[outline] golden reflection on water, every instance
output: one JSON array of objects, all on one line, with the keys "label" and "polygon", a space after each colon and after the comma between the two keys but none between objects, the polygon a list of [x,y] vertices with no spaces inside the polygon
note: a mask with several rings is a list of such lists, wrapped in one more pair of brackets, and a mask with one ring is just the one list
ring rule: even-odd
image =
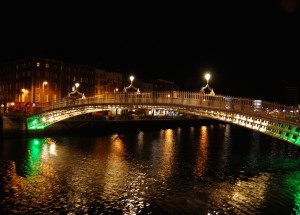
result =
[{"label": "golden reflection on water", "polygon": [[[103,203],[106,208],[112,208],[120,210],[125,214],[137,214],[139,210],[145,207],[146,203],[145,204],[144,196],[146,191],[145,178],[145,173],[139,171],[138,168],[133,168],[129,169],[130,165],[124,156],[126,155],[127,151],[124,143],[117,133],[111,136],[111,145],[110,150],[106,152],[108,158],[107,165],[104,170],[103,187],[103,192],[99,193],[100,195],[100,199],[104,200]],[[141,132],[138,135],[139,144],[143,142],[143,136]],[[115,203],[118,202],[118,205]]]},{"label": "golden reflection on water", "polygon": [[225,168],[225,167],[228,163],[229,158],[230,160],[230,155],[231,151],[230,146],[231,141],[230,137],[231,133],[231,125],[229,124],[225,124],[227,125],[220,125],[220,130],[224,130],[224,139],[222,143],[222,149],[220,155],[220,167]]},{"label": "golden reflection on water", "polygon": [[[25,177],[19,176],[17,173],[15,161],[8,161],[7,165],[7,174],[8,178],[5,179],[3,186],[8,198],[4,198],[1,202],[2,205],[10,205],[10,211],[19,214],[27,214],[29,211],[38,206],[40,214],[41,213],[48,208],[46,208],[55,198],[53,194],[59,192],[60,186],[56,184],[59,179],[53,168],[51,154],[52,154],[51,143],[50,145],[42,139],[30,139],[28,142],[28,146],[27,157],[22,165],[25,169]],[[14,198],[11,198],[12,193]]]},{"label": "golden reflection on water", "polygon": [[269,182],[271,177],[271,173],[263,173],[252,177],[248,177],[247,180],[239,179],[233,184],[226,182],[219,184],[217,188],[213,190],[209,197],[209,205],[216,211],[222,211],[229,214],[253,214],[257,211],[262,208],[266,200]]},{"label": "golden reflection on water", "polygon": [[199,144],[196,161],[196,164],[194,170],[194,176],[197,178],[201,178],[205,172],[206,170],[206,165],[208,158],[208,133],[207,126],[201,126],[200,130],[201,136],[200,134]]},{"label": "golden reflection on water", "polygon": [[[119,134],[115,134],[111,136],[110,149],[107,153],[107,166],[102,168],[105,168],[104,173],[103,184],[104,182],[103,189],[103,193],[101,193],[101,198],[106,199],[110,198],[112,202],[114,202],[119,198],[118,193],[121,190],[125,189],[124,186],[127,186],[127,181],[126,183],[128,169],[127,162],[124,158],[123,156],[125,152],[125,148],[124,144],[122,140],[118,135]],[[109,205],[105,205],[108,206],[109,208]]]},{"label": "golden reflection on water", "polygon": [[163,180],[165,180],[169,177],[172,172],[174,157],[174,131],[171,129],[167,129],[165,130],[161,130],[161,134],[160,132],[161,138],[161,144],[163,144],[162,148],[161,165],[160,171],[158,175],[160,175],[161,176]]},{"label": "golden reflection on water", "polygon": [[144,145],[144,132],[140,131],[139,132],[137,136],[137,150],[140,154],[142,150]]}]

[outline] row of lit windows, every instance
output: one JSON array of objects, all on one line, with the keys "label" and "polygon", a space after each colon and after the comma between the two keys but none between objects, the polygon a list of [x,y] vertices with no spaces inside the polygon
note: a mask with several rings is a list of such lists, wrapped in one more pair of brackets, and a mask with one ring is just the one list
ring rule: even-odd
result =
[{"label": "row of lit windows", "polygon": [[38,102],[47,102],[51,101],[56,102],[57,100],[57,95],[55,94],[52,95],[52,99],[51,97],[50,99],[48,94],[41,95],[43,94],[36,93],[38,94],[35,94],[35,101]]},{"label": "row of lit windows", "polygon": [[[38,81],[36,83],[36,89],[40,89],[41,85],[43,85],[44,89],[43,87],[44,90],[48,90],[49,88],[50,83],[44,84],[40,84],[42,83]],[[54,88],[53,86],[54,90],[57,90],[58,87],[56,86],[58,86],[56,82],[50,84],[53,84]]]},{"label": "row of lit windows", "polygon": [[[40,61],[39,63],[38,61],[36,64],[36,67],[40,67],[41,65]],[[49,64],[47,63],[45,63],[45,68],[49,68]]]},{"label": "row of lit windows", "polygon": [[4,91],[8,91],[12,90],[12,85],[11,84],[8,84],[4,85],[0,85],[0,92],[2,91],[6,92]]},{"label": "row of lit windows", "polygon": [[[55,94],[54,93],[51,97],[53,98],[50,98],[49,94],[43,94],[45,95],[38,93],[36,94],[35,95],[35,102],[47,102],[51,101],[56,102],[57,100],[57,95]],[[27,97],[19,94],[15,94],[15,101],[24,102],[26,102],[30,99]]]},{"label": "row of lit windows", "polygon": [[[16,79],[17,79],[21,78],[26,77],[26,72],[24,71],[21,73],[16,73]],[[45,78],[49,78],[50,74],[48,71],[45,71]],[[41,72],[39,71],[37,71],[36,74],[37,77],[41,77]],[[53,77],[56,79],[58,78],[58,74],[57,73],[53,73]],[[31,72],[28,70],[27,73],[27,77],[30,77]]]},{"label": "row of lit windows", "polygon": [[[41,67],[41,63],[40,62],[36,62],[36,67],[39,67],[37,68]],[[49,63],[45,63],[45,68],[49,68]],[[26,66],[26,64],[24,63],[22,65],[24,69]],[[16,65],[16,69],[18,70],[19,69],[19,65]],[[28,63],[28,67],[30,67],[31,63],[29,61]]]},{"label": "row of lit windows", "polygon": [[[24,70],[23,72],[19,74],[20,73],[16,73],[16,78],[17,80],[20,76],[20,78],[25,77],[26,76],[26,72]],[[27,76],[30,77],[30,71],[27,71]],[[22,77],[21,76],[22,73]]]},{"label": "row of lit windows", "polygon": [[25,90],[26,86],[30,86],[30,83],[29,80],[25,86],[25,82],[19,82],[15,83],[15,86],[16,90],[19,90],[24,88]]},{"label": "row of lit windows", "polygon": [[[29,88],[30,84],[29,80],[27,83],[27,85],[25,85],[25,82],[20,82],[15,84],[15,86],[16,90]],[[44,88],[42,89],[47,90],[49,89],[49,85],[51,84],[48,83],[43,85]],[[36,89],[40,89],[41,85],[41,84],[38,80],[36,83]],[[58,89],[58,86],[56,82],[52,83],[53,85],[53,89],[56,90]],[[1,87],[0,85],[0,91],[2,91],[3,90],[4,92],[4,86]]]},{"label": "row of lit windows", "polygon": [[[74,71],[75,73],[80,72],[80,74],[91,75],[89,76],[94,76],[94,71],[87,68],[82,67],[78,68],[77,67],[73,68],[71,66],[67,66],[66,69],[69,72]],[[42,63],[38,61],[36,63],[36,67],[38,68],[42,68]],[[55,71],[58,67],[58,65],[54,63],[55,64],[51,64],[51,69],[52,67]],[[48,63],[44,63],[44,68],[48,69],[50,68],[50,64]],[[102,74],[104,73],[100,74],[100,77],[106,78],[106,75],[110,75],[108,74]],[[62,72],[63,68],[63,65],[60,65],[60,69]],[[19,66],[21,65],[16,65],[16,69],[19,70]],[[26,66],[26,64],[24,63],[22,65],[24,69]],[[27,62],[29,68],[31,64],[29,61],[28,64]],[[102,71],[105,72],[107,71]]]},{"label": "row of lit windows", "polygon": [[[73,82],[77,82],[75,81],[82,83],[87,83],[88,85],[89,81],[90,80],[90,83],[93,83],[93,79],[92,79],[81,77],[77,79],[76,76],[73,76],[72,79]],[[71,79],[71,78],[68,74],[67,79],[69,82]]]}]

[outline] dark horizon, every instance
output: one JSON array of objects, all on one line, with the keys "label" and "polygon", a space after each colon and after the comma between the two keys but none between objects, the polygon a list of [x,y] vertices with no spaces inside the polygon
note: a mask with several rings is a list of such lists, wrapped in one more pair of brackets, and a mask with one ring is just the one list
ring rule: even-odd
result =
[{"label": "dark horizon", "polygon": [[226,9],[214,8],[216,16],[207,12],[198,18],[198,14],[188,15],[184,18],[172,15],[168,18],[163,18],[158,14],[159,18],[151,20],[135,20],[133,29],[122,23],[130,20],[117,20],[121,23],[111,22],[108,28],[102,26],[97,30],[91,29],[88,35],[81,37],[74,32],[65,30],[61,32],[62,36],[34,37],[30,39],[26,37],[14,37],[1,40],[0,63],[6,62],[27,56],[42,56],[61,60],[72,63],[90,65],[110,71],[121,72],[126,76],[133,75],[138,79],[148,82],[154,79],[162,79],[174,81],[183,90],[196,91],[206,84],[204,74],[209,71],[211,75],[210,85],[217,94],[228,95],[239,97],[259,98],[270,101],[285,102],[286,87],[293,86],[299,87],[298,74],[300,70],[300,35],[298,28],[300,18],[299,13],[299,2],[293,5],[290,0],[238,5],[234,8],[230,8],[231,5],[226,5]]}]

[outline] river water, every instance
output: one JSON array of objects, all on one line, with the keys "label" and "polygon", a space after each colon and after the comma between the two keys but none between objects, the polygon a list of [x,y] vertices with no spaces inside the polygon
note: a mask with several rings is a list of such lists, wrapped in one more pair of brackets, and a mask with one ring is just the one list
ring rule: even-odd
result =
[{"label": "river water", "polygon": [[190,126],[172,128],[139,130],[127,132],[110,133],[95,135],[81,135],[29,137],[5,138],[1,140],[0,149],[0,173],[1,177],[0,198],[1,203],[0,214],[173,214],[278,214],[283,215],[298,214],[300,210],[300,147],[294,145],[248,129],[229,124],[218,124],[214,125]]}]

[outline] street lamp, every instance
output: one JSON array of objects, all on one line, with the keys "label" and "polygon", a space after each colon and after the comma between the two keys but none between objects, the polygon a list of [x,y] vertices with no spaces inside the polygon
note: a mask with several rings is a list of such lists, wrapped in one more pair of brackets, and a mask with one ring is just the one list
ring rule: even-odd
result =
[{"label": "street lamp", "polygon": [[132,83],[134,79],[134,76],[130,76],[130,79],[131,83],[128,87],[124,87],[123,92],[125,92],[126,93],[128,89],[132,88],[132,89],[136,90],[137,94],[140,94],[140,92],[139,88],[134,87]]},{"label": "street lamp", "polygon": [[75,90],[77,90],[77,88],[78,88],[80,84],[79,83],[75,83]]},{"label": "street lamp", "polygon": [[134,79],[134,76],[130,76],[130,77],[131,85]]},{"label": "street lamp", "polygon": [[46,81],[44,81],[42,85],[43,91],[43,103],[45,99],[44,89],[46,84],[47,86],[48,82]]},{"label": "street lamp", "polygon": [[24,95],[26,91],[23,87],[21,90],[22,94],[22,102],[24,102],[24,99],[25,95]]},{"label": "street lamp", "polygon": [[207,86],[210,78],[210,74],[208,73],[205,74],[205,78],[207,81]]},{"label": "street lamp", "polygon": [[115,88],[114,91],[114,93],[118,92],[118,88]]},{"label": "street lamp", "polygon": [[206,94],[205,91],[205,89],[207,89],[211,91],[207,94],[213,96],[215,95],[215,94],[213,90],[209,85],[209,81],[211,76],[209,73],[206,73],[205,76],[204,76],[207,82],[207,84],[203,87],[201,88],[200,92],[204,94]]}]

